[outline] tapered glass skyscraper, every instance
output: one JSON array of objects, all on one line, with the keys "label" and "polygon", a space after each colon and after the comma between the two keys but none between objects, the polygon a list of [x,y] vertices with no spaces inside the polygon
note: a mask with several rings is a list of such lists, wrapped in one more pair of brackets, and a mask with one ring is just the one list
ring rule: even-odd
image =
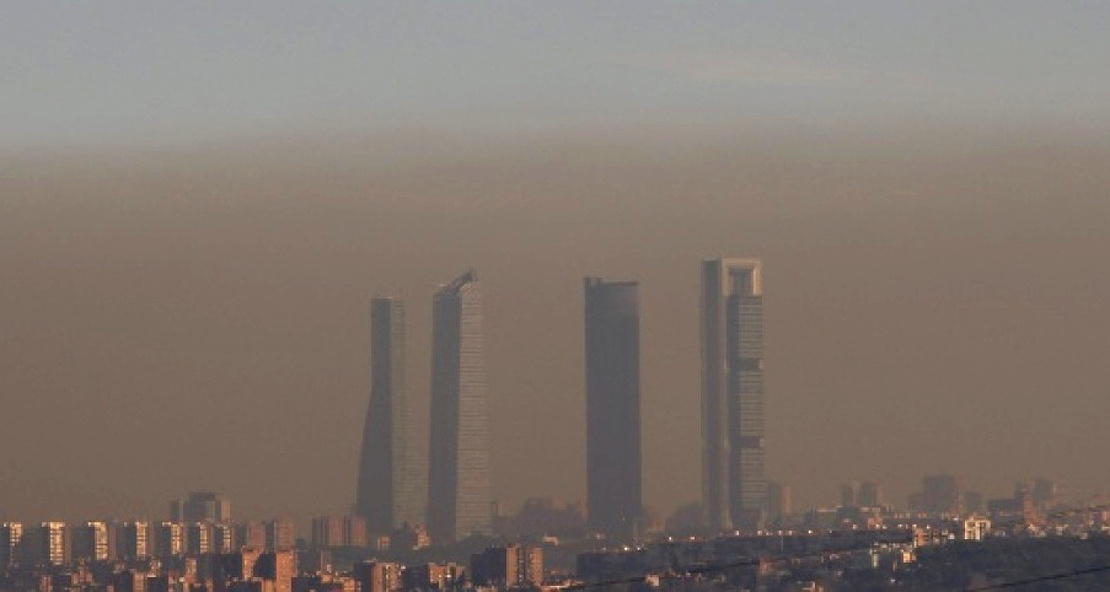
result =
[{"label": "tapered glass skyscraper", "polygon": [[483,346],[482,302],[476,273],[469,271],[438,290],[433,299],[433,324],[428,526],[433,543],[449,543],[473,534],[491,533],[491,517],[489,471],[489,430]]},{"label": "tapered glass skyscraper", "polygon": [[414,445],[406,378],[405,350],[406,344],[405,310],[403,301],[391,298],[373,298],[370,307],[370,400],[364,428],[355,508],[372,533],[387,533],[406,524],[424,524],[423,476]]},{"label": "tapered glass skyscraper", "polygon": [[587,477],[589,525],[591,529],[626,539],[633,537],[642,509],[640,394],[639,299],[637,282],[606,282],[599,278],[586,278],[584,282],[587,425]]},{"label": "tapered glass skyscraper", "polygon": [[703,498],[709,528],[716,530],[735,528],[757,528],[762,525],[766,502],[766,486],[764,472],[764,405],[762,265],[758,259],[719,259],[703,261],[702,266],[701,328],[702,380]]}]

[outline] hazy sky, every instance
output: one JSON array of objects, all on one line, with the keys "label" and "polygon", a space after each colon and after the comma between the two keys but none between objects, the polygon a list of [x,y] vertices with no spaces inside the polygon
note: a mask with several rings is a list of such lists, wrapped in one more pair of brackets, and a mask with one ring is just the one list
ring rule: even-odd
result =
[{"label": "hazy sky", "polygon": [[457,126],[510,131],[525,126],[589,125],[604,122],[703,124],[742,121],[829,123],[867,123],[944,118],[965,121],[1026,120],[1083,127],[1109,124],[1106,29],[1110,8],[1105,2],[1004,0],[904,2],[878,0],[847,2],[668,2],[649,0],[618,2],[313,2],[266,0],[208,4],[74,1],[14,2],[0,24],[3,146],[191,140],[244,133],[368,129],[385,124]]},{"label": "hazy sky", "polygon": [[305,515],[344,511],[353,500],[357,451],[367,399],[368,301],[376,293],[408,300],[411,391],[426,422],[430,299],[435,287],[470,266],[479,270],[486,303],[495,495],[513,508],[529,495],[584,498],[581,277],[641,280],[646,502],[664,511],[699,496],[698,261],[709,256],[755,256],[765,259],[769,476],[794,485],[801,505],[833,502],[841,480],[877,479],[900,504],[924,472],[953,471],[989,495],[1004,495],[1017,477],[1047,475],[1082,493],[1110,485],[1098,462],[1110,444],[1107,354],[1110,232],[1110,85],[1105,2],[685,3],[358,3],[246,2],[202,7],[143,3],[39,2],[10,6],[0,29],[0,517],[162,514],[167,500],[199,487],[230,495],[240,516]]}]

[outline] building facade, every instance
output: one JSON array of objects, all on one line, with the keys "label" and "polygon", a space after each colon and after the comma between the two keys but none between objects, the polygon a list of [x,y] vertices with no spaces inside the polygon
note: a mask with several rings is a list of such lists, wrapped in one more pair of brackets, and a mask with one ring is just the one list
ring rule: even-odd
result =
[{"label": "building facade", "polygon": [[642,475],[641,452],[639,307],[638,282],[607,282],[599,278],[586,278],[584,282],[585,310],[585,350],[587,442],[587,478],[588,524],[591,529],[625,539],[633,538],[642,514]]},{"label": "building facade", "polygon": [[428,528],[433,544],[449,543],[473,534],[491,533],[488,406],[484,365],[482,299],[476,274],[470,270],[439,289],[433,299],[430,456],[428,480]]},{"label": "building facade", "polygon": [[729,259],[706,260],[702,264],[701,325],[702,383],[703,497],[709,528],[717,531],[735,528],[754,529],[763,525],[766,502],[766,486],[764,472],[764,404],[762,264],[758,259]]},{"label": "building facade", "polygon": [[356,497],[356,513],[364,518],[370,531],[378,534],[387,533],[406,524],[423,524],[425,504],[421,469],[413,440],[412,422],[406,376],[406,343],[405,310],[403,301],[391,298],[373,298],[370,307],[370,398],[364,428]]}]

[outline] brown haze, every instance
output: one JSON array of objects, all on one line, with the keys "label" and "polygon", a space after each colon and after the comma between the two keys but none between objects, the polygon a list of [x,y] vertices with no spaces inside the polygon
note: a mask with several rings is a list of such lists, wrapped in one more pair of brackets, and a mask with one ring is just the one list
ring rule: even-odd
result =
[{"label": "brown haze", "polygon": [[480,272],[486,303],[495,494],[511,510],[527,496],[551,495],[567,501],[585,496],[581,277],[588,274],[641,280],[646,503],[664,512],[699,496],[698,261],[709,256],[757,256],[765,259],[769,477],[793,484],[800,505],[833,502],[840,480],[875,479],[899,505],[924,472],[950,471],[989,495],[1003,494],[1018,477],[1059,477],[1075,495],[1110,486],[1101,462],[1110,442],[1109,349],[1110,147],[1064,134],[963,133],[950,129],[933,132],[771,134],[652,130],[477,137],[428,131],[375,137],[260,141],[102,154],[4,155],[0,174],[0,514],[23,517],[163,514],[165,501],[193,488],[213,488],[232,497],[239,517],[343,512],[353,499],[357,450],[367,399],[367,300],[376,293],[405,297],[410,309],[410,387],[426,438],[430,296],[437,285],[471,265]]}]

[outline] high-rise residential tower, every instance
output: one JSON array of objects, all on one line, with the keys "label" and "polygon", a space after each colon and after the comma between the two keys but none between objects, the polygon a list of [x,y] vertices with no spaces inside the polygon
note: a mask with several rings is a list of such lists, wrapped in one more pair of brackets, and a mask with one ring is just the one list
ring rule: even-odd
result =
[{"label": "high-rise residential tower", "polygon": [[489,471],[489,430],[483,346],[482,305],[477,275],[469,271],[437,290],[433,300],[433,319],[432,354],[428,529],[434,544],[449,543],[473,534],[491,533],[491,517]]},{"label": "high-rise residential tower", "polygon": [[414,445],[406,377],[406,338],[404,302],[391,298],[373,298],[370,307],[370,399],[364,428],[355,505],[356,513],[364,518],[371,532],[385,534],[403,526],[424,523],[424,507],[422,477]]},{"label": "high-rise residential tower", "polygon": [[642,505],[640,391],[639,299],[637,282],[606,282],[599,278],[586,278],[584,282],[585,306],[585,360],[586,364],[588,521],[591,529],[622,538],[631,538],[641,517]]},{"label": "high-rise residential tower", "polygon": [[703,260],[701,305],[702,375],[703,499],[710,529],[756,528],[762,525],[766,502],[766,486],[764,474],[764,429],[762,265],[758,259],[729,259]]}]

